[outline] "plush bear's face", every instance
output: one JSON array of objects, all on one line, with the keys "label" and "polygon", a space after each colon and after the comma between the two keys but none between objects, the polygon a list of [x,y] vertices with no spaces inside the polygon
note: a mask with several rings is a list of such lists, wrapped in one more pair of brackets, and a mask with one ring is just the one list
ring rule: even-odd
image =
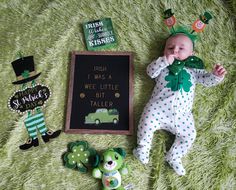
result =
[{"label": "plush bear's face", "polygon": [[98,166],[101,171],[106,173],[111,172],[115,170],[117,170],[122,166],[123,162],[123,157],[117,152],[112,149],[108,149],[108,150],[104,152],[101,156],[100,161]]}]

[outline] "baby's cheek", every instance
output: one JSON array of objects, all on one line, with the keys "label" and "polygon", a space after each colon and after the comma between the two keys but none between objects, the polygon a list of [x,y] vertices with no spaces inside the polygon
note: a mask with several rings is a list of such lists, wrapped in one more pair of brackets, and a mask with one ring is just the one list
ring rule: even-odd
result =
[{"label": "baby's cheek", "polygon": [[164,51],[164,54],[167,55],[172,55],[173,53],[173,51],[172,50],[168,50],[168,49]]},{"label": "baby's cheek", "polygon": [[190,55],[191,57],[191,54],[187,52],[182,52],[182,54],[181,52],[179,56],[181,60],[187,59]]}]

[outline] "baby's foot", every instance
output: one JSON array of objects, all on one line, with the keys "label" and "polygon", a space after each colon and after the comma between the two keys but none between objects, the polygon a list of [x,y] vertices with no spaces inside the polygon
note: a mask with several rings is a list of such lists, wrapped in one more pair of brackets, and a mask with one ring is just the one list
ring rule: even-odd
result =
[{"label": "baby's foot", "polygon": [[185,170],[182,164],[181,159],[171,159],[173,160],[166,159],[166,160],[169,164],[175,171],[178,175],[182,176],[186,174]]},{"label": "baby's foot", "polygon": [[133,150],[133,153],[136,158],[143,164],[147,164],[149,161],[149,152],[145,146],[137,146],[137,148]]}]

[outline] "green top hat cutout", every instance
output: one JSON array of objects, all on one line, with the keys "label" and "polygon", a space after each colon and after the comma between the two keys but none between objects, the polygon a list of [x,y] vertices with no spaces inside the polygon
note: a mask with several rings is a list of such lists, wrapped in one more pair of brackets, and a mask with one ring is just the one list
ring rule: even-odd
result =
[{"label": "green top hat cutout", "polygon": [[166,9],[168,10],[164,11],[164,17],[165,19],[169,18],[175,14],[171,12],[173,11],[170,9]]},{"label": "green top hat cutout", "polygon": [[200,15],[200,19],[203,23],[208,24],[210,19],[212,19],[212,15],[208,12],[205,12],[204,15]]}]

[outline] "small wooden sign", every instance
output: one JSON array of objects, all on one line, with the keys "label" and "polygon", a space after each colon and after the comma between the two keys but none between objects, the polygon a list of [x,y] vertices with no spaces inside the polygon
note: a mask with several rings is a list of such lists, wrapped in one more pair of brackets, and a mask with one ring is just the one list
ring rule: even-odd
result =
[{"label": "small wooden sign", "polygon": [[88,50],[90,51],[114,47],[117,45],[117,42],[113,27],[111,18],[103,18],[105,19],[96,20],[83,23],[83,27],[85,39],[87,47]]},{"label": "small wooden sign", "polygon": [[67,106],[67,111],[65,133],[96,133],[103,134],[107,133],[114,134],[119,134],[132,135],[133,131],[133,75],[132,52],[73,52],[72,55],[69,84],[69,90]]}]

